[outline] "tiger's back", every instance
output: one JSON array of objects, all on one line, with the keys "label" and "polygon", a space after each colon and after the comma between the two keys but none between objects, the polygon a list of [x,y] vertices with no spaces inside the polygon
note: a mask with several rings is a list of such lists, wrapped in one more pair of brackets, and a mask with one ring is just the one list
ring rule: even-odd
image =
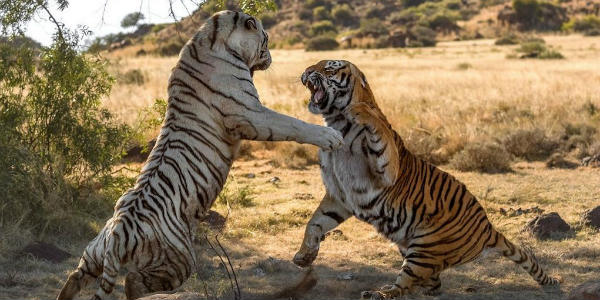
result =
[{"label": "tiger's back", "polygon": [[538,264],[533,255],[514,245],[494,229],[481,205],[462,183],[451,175],[416,157],[406,149],[400,136],[393,129],[377,105],[365,77],[356,66],[346,61],[322,61],[308,68],[302,76],[302,81],[312,92],[309,111],[322,114],[328,126],[341,131],[344,138],[344,146],[332,152],[320,152],[321,172],[327,193],[308,224],[301,248],[294,258],[294,262],[301,266],[310,265],[318,253],[320,239],[324,234],[352,216],[373,225],[379,232],[398,245],[404,259],[401,272],[393,286],[377,292],[366,292],[366,296],[394,296],[409,293],[414,286],[424,287],[430,292],[437,292],[441,285],[438,274],[447,268],[472,261],[486,249],[494,249],[522,266],[539,284],[557,284],[557,280],[548,276]]}]

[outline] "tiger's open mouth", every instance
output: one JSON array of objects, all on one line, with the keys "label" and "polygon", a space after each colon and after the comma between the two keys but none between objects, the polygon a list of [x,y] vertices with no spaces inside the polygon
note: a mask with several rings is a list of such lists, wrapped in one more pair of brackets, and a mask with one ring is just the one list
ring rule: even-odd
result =
[{"label": "tiger's open mouth", "polygon": [[320,107],[322,107],[326,102],[327,93],[326,93],[324,88],[320,81],[316,81],[316,83],[313,83],[312,80],[307,80],[306,85],[306,87],[310,90],[311,94],[311,100],[310,98],[311,103],[312,103]]}]

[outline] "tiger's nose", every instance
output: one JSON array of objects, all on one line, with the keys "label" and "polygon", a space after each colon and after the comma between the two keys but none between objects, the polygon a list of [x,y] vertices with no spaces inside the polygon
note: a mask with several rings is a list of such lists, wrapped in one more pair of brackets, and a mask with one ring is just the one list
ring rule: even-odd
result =
[{"label": "tiger's nose", "polygon": [[301,81],[303,85],[306,85],[308,78],[314,71],[315,70],[309,69],[308,69],[304,71],[301,77]]}]

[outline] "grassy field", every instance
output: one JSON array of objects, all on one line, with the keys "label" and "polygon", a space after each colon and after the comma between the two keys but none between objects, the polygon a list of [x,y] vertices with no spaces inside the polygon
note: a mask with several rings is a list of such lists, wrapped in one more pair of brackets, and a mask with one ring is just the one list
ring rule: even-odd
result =
[{"label": "grassy field", "polygon": [[[544,141],[519,140],[533,148],[544,142],[558,143],[554,151],[573,163],[594,149],[599,141],[600,105],[600,39],[577,36],[545,36],[546,43],[566,55],[564,60],[532,60],[510,59],[505,57],[514,53],[515,46],[494,46],[491,40],[440,43],[437,48],[421,49],[347,50],[330,52],[272,51],[274,64],[268,71],[256,73],[255,81],[263,102],[266,106],[314,123],[321,123],[319,117],[310,115],[305,105],[309,95],[298,79],[305,67],[321,59],[344,59],[352,61],[363,70],[383,111],[412,150],[441,164],[443,168],[464,182],[482,203],[494,225],[514,242],[531,247],[543,266],[552,274],[561,276],[564,281],[560,289],[543,290],[522,270],[506,259],[499,257],[484,257],[473,263],[446,271],[441,276],[443,294],[435,299],[560,299],[576,284],[600,277],[600,233],[579,224],[582,212],[600,204],[600,170],[596,168],[549,169],[544,162],[549,157],[532,150],[512,160],[510,172],[494,174],[459,171],[461,150],[478,141],[494,142],[508,147],[516,132],[541,132]],[[215,209],[229,218],[220,238],[231,257],[244,292],[251,295],[269,293],[287,285],[302,272],[290,263],[301,242],[305,225],[324,194],[314,147],[285,143],[247,143],[235,164],[225,190]],[[358,299],[362,290],[375,288],[393,282],[403,260],[394,245],[377,235],[371,227],[352,218],[338,228],[342,231],[328,237],[322,244],[314,269],[320,278],[316,287],[306,295],[307,299]],[[139,69],[146,79],[142,85],[117,83],[105,105],[124,122],[135,124],[141,109],[151,104],[154,98],[166,98],[166,82],[176,58],[130,57],[112,53],[112,68],[114,74]],[[25,257],[16,261],[0,257],[0,299],[45,299],[54,297],[67,275],[77,264],[76,256],[58,265]],[[574,235],[559,241],[538,241],[522,230],[534,213],[511,217],[500,214],[500,209],[536,207],[548,212],[558,212],[574,229]],[[204,293],[205,282],[211,295],[226,295],[229,285],[218,258],[199,234],[198,251],[200,259],[199,271],[180,290]],[[55,241],[58,245],[78,257],[88,240],[76,241]],[[114,295],[124,298],[121,280]],[[88,287],[80,297],[88,299],[94,291]],[[417,294],[415,298],[434,299]]]}]

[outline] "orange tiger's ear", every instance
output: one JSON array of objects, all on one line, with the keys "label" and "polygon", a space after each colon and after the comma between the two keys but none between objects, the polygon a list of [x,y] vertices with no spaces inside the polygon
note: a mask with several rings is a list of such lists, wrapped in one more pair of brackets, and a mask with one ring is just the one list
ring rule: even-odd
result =
[{"label": "orange tiger's ear", "polygon": [[245,21],[245,27],[249,30],[257,30],[256,20],[253,18],[251,17]]},{"label": "orange tiger's ear", "polygon": [[367,81],[365,75],[360,71],[359,70],[359,75],[362,87],[365,88],[367,84]]}]

